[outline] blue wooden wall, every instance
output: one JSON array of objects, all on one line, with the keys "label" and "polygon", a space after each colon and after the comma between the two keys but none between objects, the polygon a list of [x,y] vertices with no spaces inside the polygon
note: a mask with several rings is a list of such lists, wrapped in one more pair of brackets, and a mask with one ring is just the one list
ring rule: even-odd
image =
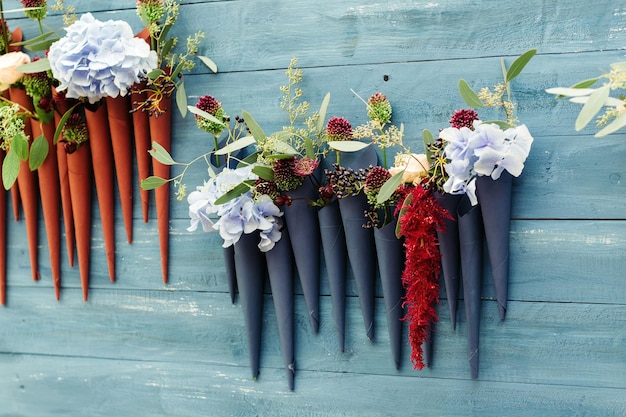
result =
[{"label": "blue wooden wall", "polygon": [[[200,53],[212,57],[220,68],[216,76],[200,68],[187,77],[187,95],[193,104],[199,95],[214,94],[231,116],[247,109],[268,133],[285,124],[285,115],[278,107],[285,68],[293,56],[300,57],[305,97],[316,108],[328,90],[333,94],[328,114],[346,116],[355,126],[365,120],[363,105],[350,89],[366,97],[379,90],[390,98],[396,123],[404,122],[407,142],[419,151],[421,130],[445,128],[451,112],[464,106],[455,88],[460,77],[474,86],[492,85],[501,78],[500,56],[509,62],[530,47],[540,51],[512,85],[520,117],[536,138],[523,175],[514,182],[509,308],[506,321],[500,323],[489,277],[485,270],[481,324],[481,356],[479,380],[470,380],[463,303],[457,329],[451,330],[446,298],[441,299],[431,368],[413,371],[406,344],[401,369],[396,371],[390,352],[382,297],[377,298],[375,342],[366,338],[352,275],[349,284],[345,354],[338,350],[327,281],[322,279],[320,334],[311,334],[300,289],[296,298],[296,391],[287,390],[271,296],[266,297],[260,379],[251,381],[241,305],[229,302],[218,235],[188,232],[187,206],[172,197],[170,231],[170,283],[162,285],[154,209],[149,223],[143,223],[138,197],[135,203],[134,243],[127,245],[118,207],[117,283],[109,283],[96,204],[94,213],[90,301],[82,302],[78,267],[63,267],[61,301],[54,299],[46,244],[40,243],[41,282],[31,281],[24,221],[8,220],[8,303],[0,311],[0,416],[410,416],[498,416],[626,416],[626,170],[626,143],[623,132],[598,140],[591,128],[575,133],[573,126],[579,107],[544,93],[544,88],[569,85],[605,70],[611,62],[624,60],[626,41],[626,2],[611,0],[441,0],[437,1],[397,0],[249,0],[229,1],[183,0],[177,34],[184,36],[202,28],[207,34]],[[210,143],[191,119],[175,116],[173,156],[186,161]],[[79,12],[92,11],[98,19],[125,19],[137,31],[141,29],[132,1],[103,1],[74,1]],[[14,13],[9,25],[23,27],[27,39],[37,34],[35,25]],[[202,171],[192,171],[188,184],[201,183]],[[17,0],[4,0],[5,9],[20,7]],[[60,26],[60,17],[50,17],[49,26]],[[39,240],[46,241],[42,223]]]}]

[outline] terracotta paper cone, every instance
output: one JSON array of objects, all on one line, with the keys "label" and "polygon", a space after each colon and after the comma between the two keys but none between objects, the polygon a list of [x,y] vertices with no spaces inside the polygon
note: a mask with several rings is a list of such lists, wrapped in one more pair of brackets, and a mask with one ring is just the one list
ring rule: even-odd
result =
[{"label": "terracotta paper cone", "polygon": [[294,263],[292,247],[290,240],[289,234],[284,230],[280,239],[271,250],[265,253],[267,267],[275,309],[281,346],[286,372],[288,385],[290,390],[294,390],[295,365],[294,342]]},{"label": "terracotta paper cone", "polygon": [[[155,189],[155,195],[160,246],[161,264],[163,283],[167,284],[168,280],[169,254],[169,182]],[[149,118],[151,140],[158,143],[169,152],[171,152],[171,117],[174,110],[172,107],[172,97],[162,100],[162,106],[168,110],[157,117],[153,116]],[[153,175],[163,178],[170,178],[170,166],[162,164],[153,159]]]},{"label": "terracotta paper cone", "polygon": [[[94,176],[102,225],[110,281],[115,282],[115,227],[114,204],[113,159],[108,123],[106,103],[102,101],[100,106],[94,111],[85,108],[85,117],[88,130]],[[76,212],[74,218],[76,222]]]},{"label": "terracotta paper cone", "polygon": [[[19,221],[20,200],[19,187],[17,181],[11,189],[12,204],[13,208],[13,213],[15,221]],[[23,41],[23,34],[21,28],[17,27],[11,33],[11,43],[17,43]],[[21,46],[9,46],[9,52],[14,52],[23,50]],[[3,94],[7,98],[9,95],[9,90],[5,90]]]},{"label": "terracotta paper cone", "polygon": [[39,186],[44,222],[47,238],[51,269],[52,278],[56,300],[60,299],[61,278],[60,253],[60,237],[61,233],[60,228],[61,215],[60,210],[60,192],[57,155],[54,143],[55,126],[53,122],[43,124],[43,129],[39,122],[31,119],[31,126],[34,139],[43,134],[48,142],[49,150],[47,157],[37,170],[39,182]]},{"label": "terracotta paper cone", "polygon": [[463,287],[468,336],[468,356],[472,379],[477,379],[479,366],[479,339],[480,317],[482,262],[483,230],[480,205],[472,206],[465,195],[458,206],[458,221]]},{"label": "terracotta paper cone", "polygon": [[508,292],[510,237],[511,201],[512,191],[512,175],[505,170],[499,179],[494,181],[491,177],[479,176],[476,180],[476,191],[482,213],[484,228],[493,280],[497,300],[500,320],[504,320],[506,315]]},{"label": "terracotta paper cone", "polygon": [[445,194],[435,193],[434,195],[440,205],[447,210],[450,215],[454,219],[445,219],[445,232],[437,232],[441,257],[442,270],[448,303],[452,330],[456,329],[456,317],[457,313],[459,285],[461,280],[460,271],[460,259],[458,229],[457,208],[462,195]]},{"label": "terracotta paper cone", "polygon": [[[145,179],[151,175],[152,171],[152,166],[151,157],[148,151],[151,149],[150,131],[149,122],[149,117],[146,112],[138,111],[134,111],[132,115],[134,133],[135,147],[138,175],[139,180]],[[142,208],[143,220],[147,223],[149,219],[149,207],[150,203],[149,198],[150,194],[148,190],[140,189],[140,195]],[[147,98],[145,93],[133,93],[131,96],[131,101],[144,102]]]},{"label": "terracotta paper cone", "polygon": [[347,250],[344,231],[338,204],[337,200],[333,200],[319,210],[318,213],[321,240],[329,283],[332,306],[332,314],[338,337],[339,347],[341,352],[345,352],[345,310],[346,288]]},{"label": "terracotta paper cone", "polygon": [[[75,238],[75,232],[72,212],[72,208],[67,159],[67,154],[63,146],[59,145],[55,145],[57,156],[57,160],[59,183],[65,232],[65,238],[68,257],[68,263],[72,268],[74,265],[74,254],[75,248],[74,244]],[[54,115],[55,121],[55,128],[59,123],[61,118],[71,107],[69,101],[56,101],[55,104],[57,108]],[[63,139],[61,134],[59,141]],[[50,152],[54,152],[51,147]]]},{"label": "terracotta paper cone", "polygon": [[[144,179],[151,175],[152,167],[151,157],[148,152],[151,148],[149,117],[147,113],[142,111],[134,111],[132,115],[133,128],[135,143],[135,150],[139,180]],[[142,208],[143,219],[146,224],[149,219],[149,191],[140,189],[140,196]],[[142,103],[146,101],[147,97],[146,93],[131,93],[131,103]],[[149,29],[145,28],[136,35],[136,37],[144,40],[147,44],[151,45]],[[146,83],[142,83],[139,87],[137,91],[142,91]]]},{"label": "terracotta paper cone", "polygon": [[[7,200],[7,192],[4,187],[0,187],[0,305],[6,305],[6,249],[7,245],[6,240],[6,224],[7,206],[6,208]],[[0,166],[4,159],[5,152],[0,149]]]},{"label": "terracotta paper cone", "polygon": [[311,327],[314,333],[318,333],[320,316],[319,311],[320,276],[320,236],[318,216],[316,207],[309,207],[309,202],[316,200],[317,190],[309,176],[298,189],[286,193],[293,198],[290,206],[284,208],[284,216],[288,232],[291,238],[291,243],[295,259],[296,266],[305,298]]},{"label": "terracotta paper cone", "polygon": [[402,330],[403,324],[402,319],[405,314],[402,304],[402,300],[404,292],[402,281],[402,274],[404,266],[404,251],[403,240],[397,238],[395,232],[398,219],[394,219],[394,221],[380,228],[374,228],[374,234],[379,268],[386,310],[387,322],[393,359],[395,363],[396,369],[400,369],[402,345]]},{"label": "terracotta paper cone", "polygon": [[130,96],[123,97],[119,96],[116,98],[106,97],[109,126],[119,193],[124,222],[128,243],[132,243],[133,215],[133,186],[132,159],[133,155],[132,148],[133,141],[132,134],[132,117],[130,113],[131,107]]},{"label": "terracotta paper cone", "polygon": [[[71,195],[72,211],[76,234],[76,242],[81,284],[84,302],[88,300],[90,262],[91,240],[92,195],[92,188],[93,184],[91,154],[89,142],[85,142],[73,153],[67,155],[68,177]],[[63,148],[61,143],[58,147]]]},{"label": "terracotta paper cone", "polygon": [[13,210],[13,215],[15,222],[19,221],[20,209],[20,203],[21,199],[19,191],[19,186],[18,182],[14,182],[16,183],[11,188],[11,198]]},{"label": "terracotta paper cone", "polygon": [[[20,161],[20,168],[17,180],[21,202],[24,212],[29,250],[32,276],[33,280],[40,280],[40,275],[38,269],[38,198],[39,192],[37,188],[37,173],[31,172],[27,161]],[[28,110],[33,111],[33,107],[31,99],[26,94],[25,90],[17,88],[9,88],[12,101],[19,104]],[[30,123],[25,123],[24,133],[31,141],[32,133]]]},{"label": "terracotta paper cone", "polygon": [[235,260],[237,280],[247,336],[250,363],[253,380],[258,378],[260,370],[260,350],[262,333],[264,288],[266,267],[264,254],[258,249],[259,233],[242,234],[239,241],[235,245]]}]

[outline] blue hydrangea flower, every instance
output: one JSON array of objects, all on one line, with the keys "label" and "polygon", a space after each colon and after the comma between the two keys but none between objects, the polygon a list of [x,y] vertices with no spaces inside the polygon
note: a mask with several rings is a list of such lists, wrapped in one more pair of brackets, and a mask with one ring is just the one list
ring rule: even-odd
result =
[{"label": "blue hydrangea flower", "polygon": [[440,133],[440,137],[447,142],[444,152],[449,161],[444,167],[449,177],[443,187],[445,192],[453,194],[467,194],[473,205],[477,204],[477,198],[475,194],[475,177],[480,176],[489,176],[495,180],[499,179],[504,169],[516,177],[520,175],[524,167],[524,163],[529,153],[533,139],[525,125],[511,128],[504,131],[497,125],[475,121],[473,130],[466,128],[445,128]]},{"label": "blue hydrangea flower", "polygon": [[[223,247],[228,247],[236,243],[244,233],[248,234],[258,231],[260,236],[258,247],[262,252],[270,251],[281,237],[280,229],[282,225],[280,218],[283,214],[268,195],[262,195],[254,200],[250,191],[219,205],[214,204],[216,200],[245,180],[254,180],[258,177],[252,172],[253,164],[245,167],[235,169],[225,168],[217,175],[201,187],[189,194],[188,199],[191,224],[187,231],[195,231],[201,223],[203,231],[217,230],[224,241]],[[217,215],[217,220],[212,220]]]},{"label": "blue hydrangea flower", "polygon": [[97,20],[89,13],[84,13],[80,19],[65,29],[67,33],[63,38],[51,45],[48,56],[54,77],[60,81],[59,91],[66,90],[67,98],[87,98],[92,104],[107,96],[112,97],[125,96],[133,84],[140,81],[139,75],[157,68],[157,55],[145,41],[134,37],[132,29],[126,22],[109,20],[105,22]]}]

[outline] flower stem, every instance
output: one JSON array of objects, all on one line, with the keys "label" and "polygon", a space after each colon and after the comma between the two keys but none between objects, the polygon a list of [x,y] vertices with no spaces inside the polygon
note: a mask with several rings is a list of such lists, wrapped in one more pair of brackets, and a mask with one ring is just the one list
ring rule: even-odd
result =
[{"label": "flower stem", "polygon": [[[217,151],[218,149],[218,143],[217,136],[213,135],[214,143],[214,150]],[[215,164],[217,168],[220,168],[221,162],[220,164],[220,159],[218,155],[215,155]]]}]

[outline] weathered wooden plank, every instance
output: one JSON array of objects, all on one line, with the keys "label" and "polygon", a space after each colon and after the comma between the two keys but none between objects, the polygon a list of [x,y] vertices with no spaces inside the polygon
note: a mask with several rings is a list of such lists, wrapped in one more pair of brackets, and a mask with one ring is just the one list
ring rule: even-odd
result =
[{"label": "weathered wooden plank", "polygon": [[[622,285],[626,248],[626,226],[623,221],[581,221],[513,220],[511,228],[510,300],[517,300],[626,304],[626,287]],[[135,240],[131,246],[125,242],[122,222],[118,221],[117,269],[118,279],[114,285],[109,282],[101,232],[96,222],[93,233],[90,288],[112,290],[159,290],[227,292],[221,242],[218,233],[189,232],[185,230],[188,224],[186,220],[171,220],[170,282],[166,287],[162,284],[157,253],[155,249],[158,233],[154,224],[137,221],[135,225]],[[27,241],[23,238],[25,230],[23,221],[19,223],[9,221],[8,250],[8,302],[11,307],[13,290],[19,288],[49,288],[49,296],[53,297],[48,256],[43,229],[40,238],[41,245],[39,257],[42,280],[36,283],[31,280]],[[81,288],[78,267],[68,268],[64,251],[62,255],[62,299],[67,290]],[[486,258],[483,285],[483,296],[490,298],[494,295]],[[329,290],[323,261],[321,267],[321,292],[328,296]],[[348,294],[355,295],[356,289],[352,271],[348,269]],[[378,295],[383,294],[378,281]],[[302,293],[298,283],[295,291]],[[73,296],[70,290],[67,297]]]},{"label": "weathered wooden plank", "polygon": [[467,381],[451,379],[430,379],[307,371],[300,373],[295,392],[285,392],[281,371],[268,370],[256,384],[238,369],[224,366],[166,362],[120,361],[103,359],[73,358],[0,354],[0,367],[3,376],[0,380],[0,398],[3,403],[3,411],[7,416],[63,414],[69,417],[80,416],[107,417],[113,415],[187,416],[192,415],[304,417],[428,415],[446,416],[523,415],[544,415],[569,417],[575,415],[617,417],[626,414],[626,402],[621,389],[600,389],[553,385],[502,384],[489,381]]},{"label": "weathered wooden plank", "polygon": [[[149,362],[204,363],[243,368],[250,373],[241,305],[232,305],[225,294],[173,291],[134,291],[93,289],[89,303],[83,303],[76,289],[59,304],[40,289],[21,288],[13,291],[12,306],[0,312],[1,352],[8,353],[46,355],[74,358],[107,358],[120,361],[137,360]],[[489,381],[625,388],[626,352],[621,348],[625,337],[626,306],[565,303],[511,302],[506,321],[500,323],[495,302],[483,301],[481,316],[481,345],[480,380]],[[354,374],[402,375],[414,379],[468,379],[466,325],[461,302],[457,330],[452,332],[445,302],[440,307],[440,322],[436,328],[432,368],[417,372],[410,367],[408,347],[404,349],[401,371],[396,371],[390,351],[382,300],[378,298],[376,306],[376,341],[372,344],[366,337],[356,297],[348,297],[347,304],[346,352],[340,353],[332,320],[330,299],[326,296],[321,299],[321,328],[318,336],[311,333],[302,296],[296,296],[295,313],[297,375],[302,371],[344,372]],[[272,299],[266,297],[261,361],[262,375],[266,369],[283,369]]]},{"label": "weathered wooden plank", "polygon": [[[223,72],[280,68],[295,54],[301,56],[306,67],[458,59],[484,57],[515,56],[531,48],[537,48],[544,53],[570,53],[622,49],[624,42],[623,28],[626,24],[624,9],[609,0],[594,2],[595,13],[590,13],[585,2],[546,2],[539,0],[520,2],[502,2],[493,0],[469,3],[461,0],[450,0],[435,2],[419,2],[404,0],[371,3],[355,0],[338,2],[331,0],[312,2],[301,0],[284,2],[246,1],[205,1],[183,2],[180,20],[186,24],[175,26],[172,33],[182,39],[198,30],[207,31],[207,38],[202,51],[216,60]],[[120,19],[128,21],[135,30],[142,26],[132,3],[117,0],[111,4],[103,3],[74,2],[78,12],[93,11],[95,16],[102,19]],[[34,23],[10,16],[25,28],[27,37],[33,37],[38,31]],[[61,27],[60,18],[53,16],[45,21],[53,28]],[[17,0],[10,0],[7,8],[18,8],[20,4]]]}]

